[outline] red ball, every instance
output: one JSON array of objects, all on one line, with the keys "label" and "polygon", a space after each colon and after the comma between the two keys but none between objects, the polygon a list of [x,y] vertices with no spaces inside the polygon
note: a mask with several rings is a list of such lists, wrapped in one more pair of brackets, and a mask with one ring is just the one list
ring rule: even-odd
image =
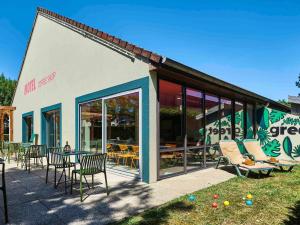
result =
[{"label": "red ball", "polygon": [[214,199],[218,199],[219,197],[219,195],[218,194],[214,194],[213,197]]},{"label": "red ball", "polygon": [[217,208],[218,206],[218,205],[215,201],[212,205],[213,208]]}]

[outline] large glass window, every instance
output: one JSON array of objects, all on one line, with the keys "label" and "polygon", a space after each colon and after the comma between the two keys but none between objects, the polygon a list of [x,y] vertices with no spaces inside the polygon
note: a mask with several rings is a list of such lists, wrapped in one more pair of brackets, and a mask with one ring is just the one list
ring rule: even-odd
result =
[{"label": "large glass window", "polygon": [[160,89],[159,93],[160,113],[160,142],[162,146],[183,147],[183,113],[182,111],[183,105],[182,86],[177,84],[162,80],[160,80],[159,85]]},{"label": "large glass window", "polygon": [[254,122],[254,116],[253,112],[254,108],[253,105],[249,104],[247,104],[247,127],[246,138],[250,139],[254,138],[254,126],[253,128]]},{"label": "large glass window", "polygon": [[80,135],[81,149],[87,151],[95,151],[102,150],[102,100],[100,99],[101,100],[97,100],[90,102],[84,103],[80,105],[80,113],[81,111],[80,120]]},{"label": "large glass window", "polygon": [[231,122],[232,108],[232,104],[231,100],[223,98],[221,98],[220,107],[221,121],[220,119],[221,127],[220,132],[221,136],[221,140],[232,139],[232,129]]},{"label": "large glass window", "polygon": [[202,150],[204,143],[204,126],[203,99],[203,95],[200,91],[190,88],[186,88],[186,120],[187,142],[187,150],[186,154],[187,162],[187,170],[198,168],[203,164]]},{"label": "large glass window", "polygon": [[3,135],[4,137],[4,141],[11,141],[9,140],[10,138],[9,139],[10,133],[10,124],[9,117],[6,113],[4,116],[3,122],[4,122],[3,126],[4,124],[4,131]]},{"label": "large glass window", "polygon": [[53,111],[46,112],[45,111],[44,116],[46,120],[46,145],[49,147],[57,147],[61,146],[60,139],[60,110],[55,110]]},{"label": "large glass window", "polygon": [[126,169],[124,170],[132,169],[137,171],[139,168],[139,128],[139,92],[134,92],[136,93],[132,93],[112,98],[105,100],[106,112],[106,150],[108,153],[108,158],[110,166],[114,167],[118,166],[118,169]]},{"label": "large glass window", "polygon": [[[162,80],[159,80],[159,92],[160,114],[160,175],[167,175],[184,171],[184,152],[183,148],[184,144],[183,139],[183,99],[182,86],[177,84]],[[182,148],[180,149],[173,150],[176,148]]]},{"label": "large glass window", "polygon": [[206,94],[205,97],[205,106],[206,126],[206,143],[209,145],[215,144],[219,142],[219,122],[220,124],[219,117],[219,98],[216,96],[208,94]]},{"label": "large glass window", "polygon": [[236,101],[235,104],[235,137],[238,139],[242,139],[244,136],[244,104],[240,102]]},{"label": "large glass window", "polygon": [[27,117],[23,117],[24,132],[22,141],[26,143],[26,142],[30,142],[31,141],[33,137],[32,138],[33,132],[33,116],[25,116]]}]

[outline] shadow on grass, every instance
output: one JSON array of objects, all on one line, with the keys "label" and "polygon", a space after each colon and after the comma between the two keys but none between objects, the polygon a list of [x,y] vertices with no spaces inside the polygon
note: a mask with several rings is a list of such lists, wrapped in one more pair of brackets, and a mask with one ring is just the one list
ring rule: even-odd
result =
[{"label": "shadow on grass", "polygon": [[[271,177],[273,177],[272,173],[274,173],[275,172],[273,171],[268,175],[267,176],[266,172],[261,173],[261,174],[257,172],[249,172],[248,177],[248,178],[255,179],[263,179]],[[226,166],[221,166],[217,169],[221,169],[232,174],[237,175],[237,173],[234,167],[233,166],[229,166],[225,165]],[[242,170],[240,170],[243,176],[246,172]]]},{"label": "shadow on grass", "polygon": [[[177,202],[171,203],[165,206],[161,207],[154,208],[140,215],[141,218],[137,221],[132,223],[134,224],[145,225],[158,225],[167,222],[169,218],[171,213],[183,212],[187,212],[192,210],[194,209],[194,205],[187,203],[183,201],[179,201],[181,202]],[[127,218],[122,221],[113,224],[127,224],[130,222],[130,218]]]},{"label": "shadow on grass", "polygon": [[294,207],[289,207],[290,212],[288,218],[285,220],[283,222],[284,225],[293,225],[300,224],[300,201],[297,201]]}]

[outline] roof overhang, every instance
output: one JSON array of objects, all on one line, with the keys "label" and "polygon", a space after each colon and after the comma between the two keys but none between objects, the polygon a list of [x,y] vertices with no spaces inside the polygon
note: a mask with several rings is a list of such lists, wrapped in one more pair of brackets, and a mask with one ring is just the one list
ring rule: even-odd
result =
[{"label": "roof overhang", "polygon": [[173,60],[169,58],[163,58],[162,62],[151,67],[151,71],[152,70],[156,71],[159,76],[172,80],[186,84],[192,87],[199,88],[204,91],[209,92],[233,99],[242,101],[246,101],[250,103],[254,103],[259,104],[287,112],[291,111],[290,107],[287,106],[270,99],[257,94],[237,86],[221,80],[217,78],[192,68]]}]

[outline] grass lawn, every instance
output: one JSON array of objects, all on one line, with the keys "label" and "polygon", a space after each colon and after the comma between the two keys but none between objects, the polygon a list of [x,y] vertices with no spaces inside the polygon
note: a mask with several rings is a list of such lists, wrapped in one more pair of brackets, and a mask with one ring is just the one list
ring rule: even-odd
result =
[{"label": "grass lawn", "polygon": [[[129,225],[144,224],[170,224],[174,225],[193,224],[199,224],[211,225],[218,224],[227,225],[232,224],[236,225],[240,224],[249,225],[263,224],[274,225],[278,224],[293,225],[300,225],[300,165],[290,173],[286,172],[273,172],[270,177],[258,179],[255,175],[245,179],[241,178],[235,178],[223,183],[195,192],[196,202],[190,202],[186,196],[181,197],[156,208],[151,209],[143,213],[116,223],[119,225],[131,224]],[[242,199],[249,193],[253,194],[253,206],[246,206],[245,201]],[[213,198],[213,194],[219,194],[218,205],[216,209],[212,208]],[[226,207],[222,204],[226,200],[230,201],[230,205]]]}]

